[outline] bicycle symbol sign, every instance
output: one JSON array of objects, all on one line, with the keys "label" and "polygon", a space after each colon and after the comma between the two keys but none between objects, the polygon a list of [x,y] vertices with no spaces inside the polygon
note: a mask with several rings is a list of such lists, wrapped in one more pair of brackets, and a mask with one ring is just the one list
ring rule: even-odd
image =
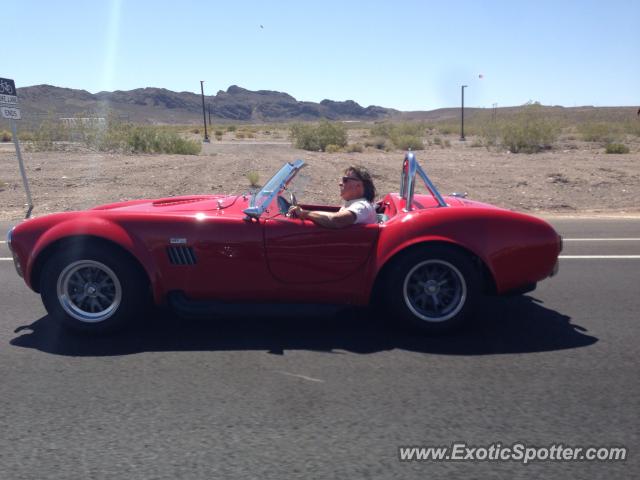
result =
[{"label": "bicycle symbol sign", "polygon": [[16,96],[16,90],[14,81],[10,79],[0,78],[0,94],[5,95],[12,96]]}]

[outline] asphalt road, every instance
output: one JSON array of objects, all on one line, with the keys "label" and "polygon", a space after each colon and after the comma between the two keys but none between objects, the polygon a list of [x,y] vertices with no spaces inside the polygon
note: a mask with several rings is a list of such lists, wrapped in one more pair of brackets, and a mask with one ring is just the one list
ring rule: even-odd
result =
[{"label": "asphalt road", "polygon": [[[81,479],[106,478],[139,479],[268,478],[546,478],[640,478],[640,376],[637,369],[640,350],[640,219],[600,220],[551,220],[566,239],[559,274],[527,296],[489,300],[471,329],[451,337],[422,338],[372,324],[366,310],[345,310],[331,316],[317,315],[227,319],[207,322],[186,321],[157,313],[131,332],[106,338],[86,338],[63,332],[49,322],[38,296],[28,290],[14,272],[12,261],[0,260],[0,479]],[[539,462],[534,464],[483,462],[399,462],[398,446],[446,446],[459,440],[475,446],[521,442],[531,446],[627,446],[630,458],[624,462]],[[0,244],[0,258],[9,257],[6,244]]]}]

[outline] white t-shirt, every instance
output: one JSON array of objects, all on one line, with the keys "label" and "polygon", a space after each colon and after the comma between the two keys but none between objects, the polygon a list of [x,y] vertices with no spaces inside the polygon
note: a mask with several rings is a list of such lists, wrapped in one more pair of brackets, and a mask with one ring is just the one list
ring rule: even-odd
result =
[{"label": "white t-shirt", "polygon": [[355,224],[364,224],[377,223],[377,215],[374,206],[364,198],[360,198],[352,200],[345,203],[341,210],[344,209],[351,211],[356,215],[356,219]]}]

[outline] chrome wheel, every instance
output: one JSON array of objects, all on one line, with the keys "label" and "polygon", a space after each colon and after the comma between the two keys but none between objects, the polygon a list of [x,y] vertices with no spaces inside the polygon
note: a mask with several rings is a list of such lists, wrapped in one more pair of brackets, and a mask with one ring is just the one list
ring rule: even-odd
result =
[{"label": "chrome wheel", "polygon": [[57,296],[60,304],[66,313],[72,317],[82,322],[93,323],[101,322],[109,318],[116,312],[122,301],[122,287],[115,273],[103,263],[93,260],[80,260],[67,265],[58,276],[57,287]]},{"label": "chrome wheel", "polygon": [[456,267],[447,261],[435,259],[431,259],[416,264],[405,276],[403,287],[403,293],[405,304],[415,316],[426,322],[444,322],[457,315],[464,306],[467,298],[467,287],[464,277]]}]

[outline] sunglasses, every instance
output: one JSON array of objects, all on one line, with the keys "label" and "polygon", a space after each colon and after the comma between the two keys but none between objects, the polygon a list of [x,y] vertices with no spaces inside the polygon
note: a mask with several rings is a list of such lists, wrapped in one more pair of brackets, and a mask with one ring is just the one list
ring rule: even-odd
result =
[{"label": "sunglasses", "polygon": [[344,176],[342,178],[342,182],[343,184],[348,182],[351,181],[362,181],[362,180],[356,177]]}]

